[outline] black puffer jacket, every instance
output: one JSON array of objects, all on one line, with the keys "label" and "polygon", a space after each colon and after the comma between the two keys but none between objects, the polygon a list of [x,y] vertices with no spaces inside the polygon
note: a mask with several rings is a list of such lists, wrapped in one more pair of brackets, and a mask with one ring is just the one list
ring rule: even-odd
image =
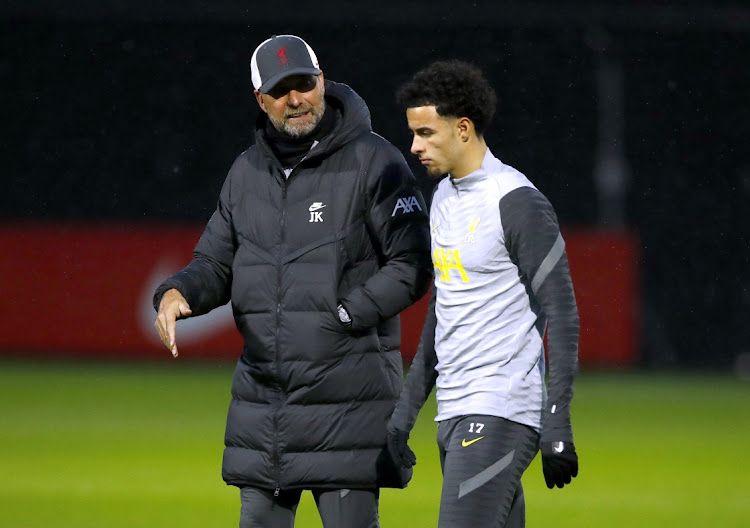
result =
[{"label": "black puffer jacket", "polygon": [[[283,489],[304,487],[361,488],[401,486],[400,476],[387,464],[384,450],[386,423],[402,388],[399,312],[423,296],[432,278],[427,209],[411,173],[398,150],[371,130],[369,112],[363,100],[348,86],[327,81],[326,88],[327,111],[337,111],[337,125],[286,178],[264,137],[265,113],[258,122],[255,145],[236,158],[222,189],[218,206],[197,245],[192,262],[159,287],[154,299],[156,307],[166,289],[176,288],[185,296],[195,317],[231,300],[236,324],[246,343],[236,368],[226,428],[223,476],[227,484]],[[340,301],[352,317],[352,328],[343,327],[335,311]]]}]

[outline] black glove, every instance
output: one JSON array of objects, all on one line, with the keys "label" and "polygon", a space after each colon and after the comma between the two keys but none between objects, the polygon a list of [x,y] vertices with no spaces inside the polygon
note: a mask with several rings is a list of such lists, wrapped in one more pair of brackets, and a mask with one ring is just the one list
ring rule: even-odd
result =
[{"label": "black glove", "polygon": [[408,445],[409,433],[401,430],[396,430],[387,434],[387,448],[394,465],[398,468],[410,468],[416,464],[416,455]]},{"label": "black glove", "polygon": [[541,451],[543,471],[547,487],[552,490],[555,486],[563,488],[565,484],[569,484],[573,478],[577,476],[578,472],[578,457],[576,453],[575,447],[572,442],[541,442]]}]

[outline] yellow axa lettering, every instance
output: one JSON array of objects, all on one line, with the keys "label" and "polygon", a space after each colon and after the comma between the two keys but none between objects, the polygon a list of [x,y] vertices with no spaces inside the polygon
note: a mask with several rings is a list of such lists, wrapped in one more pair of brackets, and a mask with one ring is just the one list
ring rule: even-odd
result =
[{"label": "yellow axa lettering", "polygon": [[470,282],[461,262],[459,251],[458,249],[442,248],[435,248],[433,255],[433,264],[440,272],[440,280],[443,282],[450,282],[450,270],[458,270],[462,280],[466,283]]}]

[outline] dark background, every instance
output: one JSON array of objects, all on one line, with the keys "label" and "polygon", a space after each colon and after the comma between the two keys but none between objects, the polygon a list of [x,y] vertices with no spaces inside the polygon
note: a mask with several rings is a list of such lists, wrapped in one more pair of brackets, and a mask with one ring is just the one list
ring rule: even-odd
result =
[{"label": "dark background", "polygon": [[208,2],[60,1],[4,2],[0,16],[0,222],[34,221],[173,222],[203,224],[213,211],[220,186],[234,158],[253,143],[253,125],[258,109],[251,92],[249,62],[254,46],[272,34],[295,33],[315,49],[327,78],[351,85],[370,105],[374,129],[403,151],[428,196],[432,184],[408,154],[410,139],[403,114],[393,102],[393,91],[415,71],[435,59],[462,58],[480,66],[496,87],[500,106],[486,138],[495,155],[525,173],[553,202],[563,226],[635,231],[641,243],[642,365],[652,367],[729,368],[750,349],[748,345],[750,193],[750,8],[740,2],[378,2],[376,7],[328,0],[303,3]]}]

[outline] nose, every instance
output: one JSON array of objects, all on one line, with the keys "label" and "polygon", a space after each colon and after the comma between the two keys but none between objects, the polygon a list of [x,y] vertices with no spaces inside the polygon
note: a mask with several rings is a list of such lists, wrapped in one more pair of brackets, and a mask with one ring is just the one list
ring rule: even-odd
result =
[{"label": "nose", "polygon": [[413,139],[410,151],[412,154],[419,155],[419,153],[423,152],[424,150],[422,142],[416,134],[413,138]]},{"label": "nose", "polygon": [[294,107],[298,107],[302,102],[302,98],[300,93],[296,90],[291,90],[288,94],[287,98],[287,102],[289,106]]}]

